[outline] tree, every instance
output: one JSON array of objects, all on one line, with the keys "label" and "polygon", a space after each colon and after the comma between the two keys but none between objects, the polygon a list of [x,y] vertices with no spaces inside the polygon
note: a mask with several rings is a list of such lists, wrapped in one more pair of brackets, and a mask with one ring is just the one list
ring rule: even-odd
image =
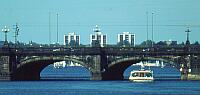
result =
[{"label": "tree", "polygon": [[185,45],[183,41],[180,45]]},{"label": "tree", "polygon": [[92,44],[92,47],[100,47],[101,46],[99,40],[93,40],[91,44]]},{"label": "tree", "polygon": [[195,41],[194,45],[199,45],[199,42],[197,41]]},{"label": "tree", "polygon": [[123,44],[125,47],[130,46],[130,44],[126,39],[125,41],[124,39]]},{"label": "tree", "polygon": [[122,43],[121,41],[117,43],[118,46],[122,46],[123,45],[123,41]]},{"label": "tree", "polygon": [[163,46],[168,45],[164,42],[162,41],[158,41],[160,42],[156,43],[156,45]]},{"label": "tree", "polygon": [[126,40],[122,41],[121,41],[117,43],[118,46],[129,47],[130,45],[130,43]]},{"label": "tree", "polygon": [[[145,46],[149,47],[152,46],[152,42],[151,40],[146,40],[148,41],[144,41],[139,45],[141,46]],[[153,42],[154,45],[156,43],[154,42]]]}]

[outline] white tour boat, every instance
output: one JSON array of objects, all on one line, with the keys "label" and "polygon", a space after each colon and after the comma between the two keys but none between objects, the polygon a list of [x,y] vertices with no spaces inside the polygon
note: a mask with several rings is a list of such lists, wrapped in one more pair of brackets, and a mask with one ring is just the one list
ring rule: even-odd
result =
[{"label": "white tour boat", "polygon": [[154,80],[153,75],[153,71],[151,70],[139,69],[141,70],[135,70],[131,71],[129,78],[130,81],[137,82],[152,82]]}]

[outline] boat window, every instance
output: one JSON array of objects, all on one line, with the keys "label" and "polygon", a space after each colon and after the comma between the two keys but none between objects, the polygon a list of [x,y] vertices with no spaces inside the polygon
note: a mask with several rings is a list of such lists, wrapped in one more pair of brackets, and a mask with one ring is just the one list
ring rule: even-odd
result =
[{"label": "boat window", "polygon": [[142,72],[137,73],[139,72],[134,72],[136,73],[132,73],[132,77],[152,77],[153,76],[152,73],[146,72],[148,73]]},{"label": "boat window", "polygon": [[132,73],[133,78],[134,77],[138,77],[140,75],[137,73]]},{"label": "boat window", "polygon": [[145,74],[144,73],[140,73],[140,77],[144,77]]},{"label": "boat window", "polygon": [[146,77],[152,77],[152,73],[146,73]]}]

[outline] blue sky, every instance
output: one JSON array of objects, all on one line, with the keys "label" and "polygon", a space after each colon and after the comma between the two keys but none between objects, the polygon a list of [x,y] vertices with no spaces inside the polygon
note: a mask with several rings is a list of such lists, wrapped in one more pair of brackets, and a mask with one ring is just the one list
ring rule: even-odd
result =
[{"label": "blue sky", "polygon": [[[14,40],[13,36],[14,34],[13,26],[16,22],[19,23],[20,31],[19,40],[27,43],[32,40],[32,41],[40,43],[49,43],[49,11],[51,14],[51,22],[52,42],[56,42],[56,14],[59,13],[59,42],[63,44],[63,35],[70,32],[74,32],[81,35],[81,44],[89,44],[89,35],[94,32],[92,31],[95,25],[99,25],[103,33],[108,35],[108,44],[115,44],[117,41],[117,34],[124,32],[130,32],[136,34],[136,43],[138,44],[147,39],[146,36],[146,12],[150,13],[149,14],[149,38],[151,38],[151,13],[154,12],[154,38],[156,41],[165,40],[177,40],[179,43],[186,40],[186,36],[185,31],[189,25],[192,32],[190,36],[191,42],[200,41],[199,37],[200,33],[200,0],[1,0],[0,3],[1,4],[0,11],[0,28],[3,28],[6,24],[11,30],[8,35],[9,42]],[[1,32],[0,40],[4,40],[4,34]]]}]

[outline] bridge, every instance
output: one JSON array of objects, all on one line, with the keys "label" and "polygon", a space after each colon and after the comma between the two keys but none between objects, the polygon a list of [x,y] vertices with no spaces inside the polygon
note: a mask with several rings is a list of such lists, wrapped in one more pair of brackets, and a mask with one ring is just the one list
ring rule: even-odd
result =
[{"label": "bridge", "polygon": [[160,60],[165,61],[173,65],[178,69],[180,69],[181,73],[181,79],[186,80],[200,80],[200,45],[186,45],[184,46],[177,46],[171,47],[173,46],[159,47],[72,47],[31,47],[22,47],[24,48],[17,47],[13,48],[9,47],[4,47],[0,48],[0,80],[40,80],[40,72],[47,66],[56,62],[63,61],[72,61],[81,65],[89,70],[91,74],[91,80],[123,80],[124,78],[123,74],[126,69],[133,64],[135,64],[141,61],[150,60]]}]

